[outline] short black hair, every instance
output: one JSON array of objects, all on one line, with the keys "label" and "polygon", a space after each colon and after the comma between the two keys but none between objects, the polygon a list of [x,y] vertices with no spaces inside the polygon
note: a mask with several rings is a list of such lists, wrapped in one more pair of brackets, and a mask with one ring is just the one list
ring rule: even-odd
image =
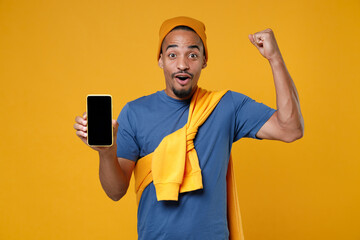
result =
[{"label": "short black hair", "polygon": [[[191,31],[197,34],[198,35],[195,30],[190,27],[189,27],[185,25],[181,25],[174,27],[169,33],[175,30],[180,30]],[[205,48],[201,38],[199,37],[203,46],[203,52],[204,56],[206,55],[205,50]],[[165,37],[161,45],[160,54],[162,53],[162,45],[165,39]]]}]

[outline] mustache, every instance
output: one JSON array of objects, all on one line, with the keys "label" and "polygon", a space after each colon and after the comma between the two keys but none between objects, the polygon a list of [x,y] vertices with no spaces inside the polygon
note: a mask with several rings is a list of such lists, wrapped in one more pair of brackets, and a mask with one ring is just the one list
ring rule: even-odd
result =
[{"label": "mustache", "polygon": [[178,71],[180,72],[176,72],[170,75],[172,76],[170,77],[174,78],[176,74],[187,74],[191,76],[191,78],[193,78],[193,74],[190,73],[186,71]]}]

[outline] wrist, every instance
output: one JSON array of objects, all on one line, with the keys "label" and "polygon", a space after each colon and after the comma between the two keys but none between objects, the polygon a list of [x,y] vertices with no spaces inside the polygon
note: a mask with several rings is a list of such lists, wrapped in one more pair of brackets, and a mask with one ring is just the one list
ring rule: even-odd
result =
[{"label": "wrist", "polygon": [[275,56],[273,57],[272,57],[269,59],[268,60],[271,66],[272,65],[278,65],[282,64],[280,65],[284,64],[284,61],[281,55],[282,54],[280,54]]},{"label": "wrist", "polygon": [[105,149],[102,149],[98,151],[100,159],[100,160],[103,159],[112,159],[116,158],[116,147],[113,146]]}]

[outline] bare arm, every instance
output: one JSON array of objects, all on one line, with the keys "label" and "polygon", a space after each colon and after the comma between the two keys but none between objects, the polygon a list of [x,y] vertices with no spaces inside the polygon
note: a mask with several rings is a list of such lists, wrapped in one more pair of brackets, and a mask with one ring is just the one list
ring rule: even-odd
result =
[{"label": "bare arm", "polygon": [[[117,201],[121,199],[126,193],[129,185],[130,179],[136,162],[127,159],[121,158],[117,158],[116,153],[117,148],[116,143],[116,136],[118,125],[117,120],[113,120],[114,136],[114,144],[110,147],[93,147],[91,148],[99,152],[99,157],[100,162],[99,167],[99,176],[101,184],[105,192],[112,200]],[[82,117],[76,117],[74,127],[76,131],[76,135],[87,145],[87,116],[85,112]]]},{"label": "bare arm", "polygon": [[273,115],[263,126],[257,133],[257,137],[267,139],[280,140],[286,142],[291,142],[303,137],[304,123],[301,112],[298,94],[294,83],[286,67],[275,38],[273,31],[270,28],[249,36],[249,39],[260,52],[269,62],[272,70],[276,92],[277,111]]},{"label": "bare arm", "polygon": [[121,199],[126,193],[129,186],[131,175],[135,165],[135,162],[127,159],[121,158],[116,158],[116,152],[114,156],[112,153],[105,153],[99,152],[100,163],[99,170],[99,176],[101,184],[103,188],[106,193],[112,200],[117,201]]}]

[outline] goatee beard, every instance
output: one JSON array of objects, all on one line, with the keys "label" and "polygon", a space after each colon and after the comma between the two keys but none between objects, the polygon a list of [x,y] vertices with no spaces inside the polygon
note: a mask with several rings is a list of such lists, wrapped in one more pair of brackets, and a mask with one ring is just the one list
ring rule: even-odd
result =
[{"label": "goatee beard", "polygon": [[181,99],[182,99],[190,97],[190,96],[192,92],[192,87],[191,87],[187,90],[176,90],[173,86],[172,90],[176,97],[180,98]]}]

